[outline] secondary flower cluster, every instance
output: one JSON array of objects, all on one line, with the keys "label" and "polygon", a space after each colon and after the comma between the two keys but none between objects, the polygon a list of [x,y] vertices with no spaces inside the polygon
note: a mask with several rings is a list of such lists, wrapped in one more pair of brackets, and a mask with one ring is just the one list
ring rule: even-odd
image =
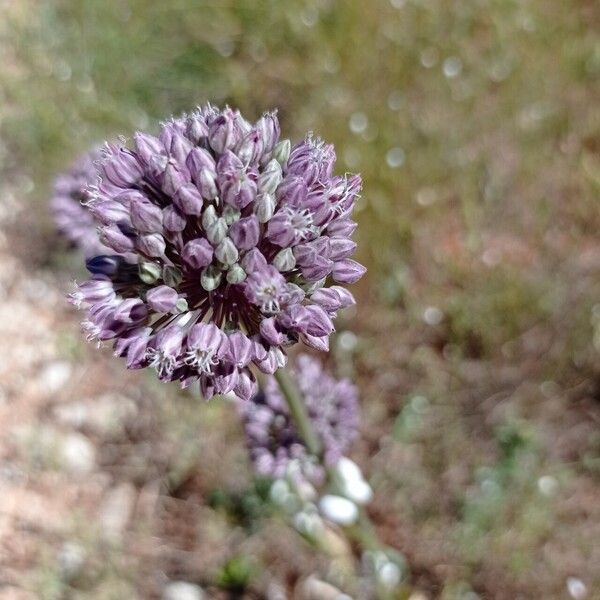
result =
[{"label": "secondary flower cluster", "polygon": [[334,176],[335,149],[310,135],[292,149],[289,140],[279,140],[280,130],[276,113],[266,113],[253,125],[231,108],[220,110],[209,105],[162,125],[159,137],[137,132],[131,149],[122,144],[106,144],[98,171],[98,184],[89,191],[88,211],[100,224],[100,239],[114,254],[90,257],[86,264],[92,276],[72,294],[74,303],[88,308],[84,326],[91,339],[114,340],[115,353],[125,357],[128,368],[154,367],[162,381],[178,380],[185,386],[198,380],[205,398],[233,391],[239,398],[250,399],[258,388],[249,367],[252,363],[267,374],[286,364],[285,348],[299,341],[326,351],[337,311],[354,303],[351,293],[340,285],[324,286],[329,277],[338,284],[354,283],[366,270],[350,258],[356,245],[350,238],[356,225],[350,218],[362,182],[357,175]]},{"label": "secondary flower cluster", "polygon": [[[317,465],[311,463],[304,443],[292,420],[286,401],[275,378],[269,377],[264,392],[256,396],[252,402],[240,402],[239,406],[244,422],[247,444],[251,459],[258,473],[276,478],[284,477],[291,462],[298,461],[308,479],[315,480],[324,474],[319,473]],[[357,388],[347,379],[337,380],[323,370],[320,362],[306,355],[299,355],[292,375],[300,393],[313,429],[322,443],[325,464],[332,465],[337,463],[356,436],[359,424],[359,409]]]},{"label": "secondary flower cluster", "polygon": [[51,209],[57,229],[64,237],[88,257],[113,252],[100,243],[97,230],[97,223],[94,217],[82,203],[86,198],[86,189],[96,181],[97,175],[96,163],[102,158],[100,148],[96,148],[81,157],[74,163],[69,171],[60,175],[55,179],[50,204]]}]

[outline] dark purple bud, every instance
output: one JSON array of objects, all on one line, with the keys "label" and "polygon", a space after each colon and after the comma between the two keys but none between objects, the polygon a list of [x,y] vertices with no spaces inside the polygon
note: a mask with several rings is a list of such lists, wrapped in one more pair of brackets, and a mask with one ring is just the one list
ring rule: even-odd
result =
[{"label": "dark purple bud", "polygon": [[181,186],[177,191],[173,198],[175,205],[185,214],[199,216],[202,212],[204,202],[202,196],[195,186],[190,183]]},{"label": "dark purple bud", "polygon": [[163,228],[163,215],[161,209],[157,206],[147,201],[138,201],[131,202],[130,213],[131,211],[131,222],[134,228],[141,233],[146,233],[161,232]]},{"label": "dark purple bud", "polygon": [[210,243],[204,238],[198,238],[187,242],[183,248],[182,255],[183,260],[191,267],[197,269],[207,266],[212,262],[213,254],[213,249]]},{"label": "dark purple bud", "polygon": [[255,247],[259,240],[259,224],[256,216],[252,215],[251,216],[243,218],[232,224],[229,230],[229,236],[233,241],[237,248],[241,250],[248,250]]},{"label": "dark purple bud", "polygon": [[165,285],[162,285],[151,289],[147,291],[146,300],[149,306],[154,310],[158,312],[165,313],[172,311],[175,307],[178,297],[177,291]]},{"label": "dark purple bud", "polygon": [[357,262],[351,259],[345,259],[335,263],[333,269],[333,278],[336,282],[343,283],[354,283],[359,280],[366,271],[366,268]]},{"label": "dark purple bud", "polygon": [[117,274],[121,266],[124,262],[123,258],[119,256],[99,255],[86,260],[86,269],[91,273],[95,275],[106,275],[108,276]]},{"label": "dark purple bud", "polygon": [[188,221],[183,214],[173,205],[169,205],[163,209],[163,225],[168,231],[175,232],[180,232],[184,230]]},{"label": "dark purple bud", "polygon": [[156,233],[139,236],[136,243],[137,249],[147,256],[152,257],[162,257],[166,248],[166,242],[162,235]]}]

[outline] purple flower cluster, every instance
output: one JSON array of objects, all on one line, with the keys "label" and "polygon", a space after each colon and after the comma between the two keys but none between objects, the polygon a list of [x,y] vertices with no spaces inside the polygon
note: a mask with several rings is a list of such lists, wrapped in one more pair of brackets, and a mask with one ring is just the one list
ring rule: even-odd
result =
[{"label": "purple flower cluster", "polygon": [[252,398],[257,388],[250,364],[269,374],[286,364],[285,348],[300,341],[318,350],[327,350],[337,311],[354,303],[353,295],[341,285],[326,286],[329,277],[338,284],[354,283],[366,270],[350,258],[357,245],[349,238],[357,225],[350,218],[362,182],[357,175],[333,176],[334,147],[310,136],[292,148],[288,140],[279,140],[280,130],[276,113],[266,113],[253,125],[231,108],[220,110],[209,105],[162,125],[158,138],[141,132],[134,134],[133,149],[121,144],[106,144],[99,168],[97,185],[89,191],[88,211],[100,224],[100,240],[117,255],[96,255],[86,262],[92,276],[71,295],[75,303],[88,308],[84,326],[91,339],[113,340],[116,354],[125,357],[128,368],[154,367],[162,381],[179,380],[184,386],[199,381],[204,398],[231,392],[244,399]]},{"label": "purple flower cluster", "polygon": [[50,205],[56,226],[59,232],[76,247],[80,249],[86,257],[102,254],[113,252],[100,242],[97,231],[97,223],[94,217],[82,203],[86,198],[86,190],[89,186],[94,184],[98,175],[96,163],[101,159],[101,148],[97,148],[82,156],[74,163],[69,171],[58,176],[54,182]]},{"label": "purple flower cluster", "polygon": [[[359,424],[358,389],[347,379],[337,380],[323,370],[319,361],[306,355],[300,355],[297,360],[297,367],[291,372],[301,395],[313,428],[323,446],[325,464],[334,465],[342,456],[356,436]],[[320,474],[308,460],[308,452],[292,420],[287,403],[275,379],[271,376],[266,384],[264,393],[260,393],[250,402],[240,402],[239,407],[244,423],[247,443],[253,464],[258,473],[276,478],[284,477],[291,461],[295,460],[312,471],[307,474],[309,479],[318,479]]]}]

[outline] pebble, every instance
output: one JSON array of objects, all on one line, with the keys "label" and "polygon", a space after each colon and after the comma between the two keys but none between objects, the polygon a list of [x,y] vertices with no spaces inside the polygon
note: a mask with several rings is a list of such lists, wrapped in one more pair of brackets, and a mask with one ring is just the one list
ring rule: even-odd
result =
[{"label": "pebble", "polygon": [[72,373],[72,367],[70,363],[66,361],[53,361],[46,365],[41,372],[39,379],[41,385],[44,392],[51,394],[58,393],[68,381]]},{"label": "pebble", "polygon": [[203,600],[205,597],[202,588],[194,584],[182,581],[173,581],[166,585],[163,591],[162,600]]},{"label": "pebble", "polygon": [[77,433],[69,433],[63,439],[60,445],[60,451],[61,461],[64,467],[69,471],[76,474],[87,474],[93,471],[96,465],[96,452],[95,448],[88,438],[81,434]]},{"label": "pebble", "polygon": [[134,486],[130,483],[124,482],[113,488],[106,495],[100,510],[100,521],[104,538],[116,541],[121,539],[132,514],[136,496],[136,491]]}]

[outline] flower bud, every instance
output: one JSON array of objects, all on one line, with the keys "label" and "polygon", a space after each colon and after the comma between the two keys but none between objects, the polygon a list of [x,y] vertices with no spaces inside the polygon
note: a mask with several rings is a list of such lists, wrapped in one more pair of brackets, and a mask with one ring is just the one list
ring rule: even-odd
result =
[{"label": "flower bud", "polygon": [[339,283],[354,283],[360,279],[365,272],[366,268],[352,259],[343,259],[343,260],[336,262],[333,267],[333,279]]},{"label": "flower bud", "polygon": [[202,216],[202,220],[201,220],[203,228],[206,230],[217,221],[218,217],[214,206],[209,204],[204,210]]},{"label": "flower bud", "polygon": [[179,297],[175,305],[175,311],[179,313],[184,313],[188,311],[189,310],[188,303],[186,299],[182,297]]},{"label": "flower bud", "polygon": [[135,247],[134,240],[122,232],[120,228],[115,225],[110,225],[100,229],[100,239],[103,244],[111,248],[116,252],[122,254],[132,251]]},{"label": "flower bud", "polygon": [[141,167],[137,160],[130,150],[126,148],[113,145],[107,145],[105,157],[101,167],[103,174],[109,182],[118,187],[126,188],[133,184],[137,183],[143,175]]},{"label": "flower bud", "polygon": [[163,224],[166,229],[171,232],[180,232],[184,230],[187,224],[187,220],[183,214],[173,205],[169,205],[163,209]]},{"label": "flower bud", "polygon": [[282,180],[282,169],[280,163],[273,158],[267,165],[259,177],[257,186],[259,192],[273,194]]},{"label": "flower bud", "polygon": [[278,142],[275,146],[273,150],[273,158],[276,159],[283,167],[287,162],[290,154],[291,148],[291,143],[289,139],[285,139]]},{"label": "flower bud", "polygon": [[217,197],[218,193],[216,182],[216,178],[214,172],[208,169],[202,169],[199,176],[199,181],[197,182],[197,186],[202,196],[208,200],[211,200]]},{"label": "flower bud", "polygon": [[276,205],[276,201],[274,195],[269,193],[262,193],[257,196],[254,210],[259,223],[267,223],[272,217],[274,213]]},{"label": "flower bud", "polygon": [[231,225],[240,219],[242,213],[237,209],[231,206],[225,206],[222,213],[222,217],[226,220],[227,225]]},{"label": "flower bud", "polygon": [[136,242],[137,249],[147,256],[154,257],[159,257],[163,256],[167,244],[161,234],[156,233],[139,236]]},{"label": "flower bud", "polygon": [[272,264],[281,272],[291,271],[296,265],[296,260],[294,256],[293,252],[291,248],[285,248],[278,252],[274,259]]},{"label": "flower bud", "polygon": [[177,291],[174,289],[165,285],[162,285],[147,291],[146,300],[150,307],[157,312],[166,313],[170,312],[176,305],[178,297]]},{"label": "flower bud", "polygon": [[241,266],[237,264],[232,265],[228,271],[226,277],[227,281],[231,284],[237,284],[241,283],[245,280],[247,276],[245,272]]},{"label": "flower bud", "polygon": [[186,243],[182,251],[182,258],[187,264],[193,268],[199,268],[207,266],[211,263],[213,256],[213,248],[205,238],[197,238]]},{"label": "flower bud", "polygon": [[133,201],[130,208],[131,222],[134,228],[141,233],[146,233],[161,232],[163,227],[163,215],[161,210],[158,206],[146,201]]},{"label": "flower bud", "polygon": [[221,243],[227,234],[228,228],[225,219],[219,217],[214,223],[207,228],[206,232],[206,236],[210,243],[215,246]]},{"label": "flower bud", "polygon": [[235,126],[235,116],[232,110],[227,110],[213,120],[209,127],[208,139],[210,145],[215,152],[222,154],[225,150],[230,149],[235,145],[236,137],[234,128]]},{"label": "flower bud", "polygon": [[217,288],[220,284],[222,278],[222,274],[221,270],[216,267],[212,265],[207,267],[202,271],[201,278],[201,284],[204,289],[209,292]]},{"label": "flower bud", "polygon": [[162,271],[162,277],[165,284],[171,287],[176,287],[182,282],[183,276],[180,270],[175,267],[171,266],[165,265]]},{"label": "flower bud", "polygon": [[195,186],[190,183],[188,183],[181,186],[177,191],[173,198],[176,206],[183,214],[198,216],[201,214],[204,202],[202,196]]},{"label": "flower bud", "polygon": [[243,250],[248,250],[255,247],[259,240],[259,225],[257,217],[253,215],[243,218],[232,225],[229,231],[229,236],[233,241],[238,249]]},{"label": "flower bud", "polygon": [[218,260],[225,265],[232,265],[238,260],[239,256],[238,250],[233,242],[230,238],[226,237],[222,241],[215,249],[215,255]]},{"label": "flower bud", "polygon": [[149,261],[141,261],[138,266],[138,273],[140,278],[143,282],[151,285],[159,279],[161,275],[161,270],[159,265],[153,262]]}]

